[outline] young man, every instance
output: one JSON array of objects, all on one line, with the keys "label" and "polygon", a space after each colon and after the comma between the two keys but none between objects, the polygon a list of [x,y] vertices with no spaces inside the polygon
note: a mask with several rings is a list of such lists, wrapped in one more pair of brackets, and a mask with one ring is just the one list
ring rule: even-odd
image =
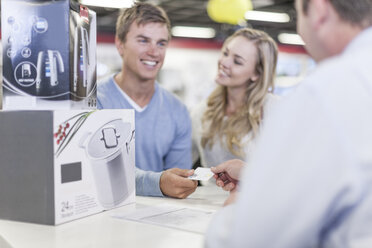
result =
[{"label": "young man", "polygon": [[[285,248],[312,247],[372,247],[372,66],[372,0],[296,0],[298,32],[302,37],[310,54],[319,62],[317,70],[304,80],[294,93],[283,100],[267,117],[254,153],[248,163],[249,169],[245,170],[240,164],[224,163],[212,170],[216,173],[226,172],[233,179],[240,179],[236,202],[222,209],[212,221],[207,236],[207,247],[245,247],[264,248],[268,247]],[[222,174],[216,181],[219,186],[235,188],[226,175]]]},{"label": "young man", "polygon": [[184,198],[196,190],[196,182],[184,178],[194,173],[190,170],[192,165],[191,156],[191,123],[187,109],[177,98],[159,86],[156,78],[163,64],[166,50],[170,37],[170,23],[166,14],[161,8],[147,3],[136,3],[133,7],[123,10],[117,20],[115,43],[123,62],[121,71],[105,82],[98,85],[98,108],[105,109],[121,108],[130,109],[135,109],[136,139],[136,166],[140,169],[136,170],[136,190],[138,195],[151,195],[155,196],[166,195],[180,198]]}]

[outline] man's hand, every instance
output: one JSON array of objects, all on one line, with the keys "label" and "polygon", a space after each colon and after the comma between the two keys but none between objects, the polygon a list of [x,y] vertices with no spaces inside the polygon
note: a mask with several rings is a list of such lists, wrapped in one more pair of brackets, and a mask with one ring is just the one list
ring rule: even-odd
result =
[{"label": "man's hand", "polygon": [[187,179],[187,177],[193,175],[194,170],[189,170],[176,168],[172,168],[167,170],[163,172],[160,178],[160,188],[163,194],[167,196],[178,198],[185,198],[195,191],[197,186],[197,181]]},{"label": "man's hand", "polygon": [[238,183],[240,177],[241,171],[245,164],[246,163],[241,160],[237,159],[232,159],[234,160],[229,160],[215,167],[212,167],[211,170],[214,174],[215,173],[214,177],[216,181],[217,186],[221,187],[225,190],[227,191],[231,191],[235,190]]}]

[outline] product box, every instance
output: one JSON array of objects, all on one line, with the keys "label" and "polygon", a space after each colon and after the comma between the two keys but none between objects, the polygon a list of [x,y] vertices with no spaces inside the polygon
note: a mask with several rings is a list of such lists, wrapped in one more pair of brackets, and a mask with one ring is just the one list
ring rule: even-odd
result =
[{"label": "product box", "polygon": [[60,110],[54,111],[39,110],[35,111],[0,111],[0,214],[0,218],[4,219],[54,225],[59,224],[116,207],[135,202],[135,127],[133,110],[97,110],[93,111],[75,110]]},{"label": "product box", "polygon": [[95,109],[96,103],[96,13],[70,0],[1,0],[1,27],[3,54],[3,109],[46,109],[50,110],[61,109]]}]

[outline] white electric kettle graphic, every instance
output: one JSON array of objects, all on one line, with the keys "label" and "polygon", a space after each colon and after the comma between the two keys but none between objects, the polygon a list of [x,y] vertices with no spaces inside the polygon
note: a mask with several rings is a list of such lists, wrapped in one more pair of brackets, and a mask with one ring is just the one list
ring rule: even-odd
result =
[{"label": "white electric kettle graphic", "polygon": [[41,86],[41,82],[45,80],[46,81],[47,81],[49,77],[49,82],[50,86],[54,86],[58,85],[59,81],[58,80],[58,73],[63,73],[64,71],[64,67],[63,60],[59,51],[55,50],[48,50],[46,51],[41,51],[38,53],[37,66],[36,88],[39,89]]},{"label": "white electric kettle graphic", "polygon": [[134,173],[134,167],[129,164],[131,161],[129,155],[134,140],[134,132],[131,131],[131,124],[120,119],[116,119],[109,122],[101,127],[92,135],[92,133],[87,133],[80,139],[80,147],[85,149],[87,155],[91,163],[95,183],[97,191],[98,200],[105,209],[113,208],[125,200],[134,189],[135,182]]}]

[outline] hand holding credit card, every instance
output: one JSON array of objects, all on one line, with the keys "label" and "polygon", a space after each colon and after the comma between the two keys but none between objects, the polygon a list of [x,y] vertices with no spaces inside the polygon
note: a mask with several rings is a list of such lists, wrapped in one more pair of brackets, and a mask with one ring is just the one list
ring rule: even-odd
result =
[{"label": "hand holding credit card", "polygon": [[206,181],[210,179],[214,174],[211,170],[212,169],[208,168],[198,167],[194,172],[194,174],[188,177],[188,179],[195,180]]},{"label": "hand holding credit card", "polygon": [[235,184],[239,183],[238,182],[238,181],[230,177],[227,173],[223,172],[221,172],[217,174],[219,179],[222,180],[223,183],[226,184],[230,183],[231,182]]}]

